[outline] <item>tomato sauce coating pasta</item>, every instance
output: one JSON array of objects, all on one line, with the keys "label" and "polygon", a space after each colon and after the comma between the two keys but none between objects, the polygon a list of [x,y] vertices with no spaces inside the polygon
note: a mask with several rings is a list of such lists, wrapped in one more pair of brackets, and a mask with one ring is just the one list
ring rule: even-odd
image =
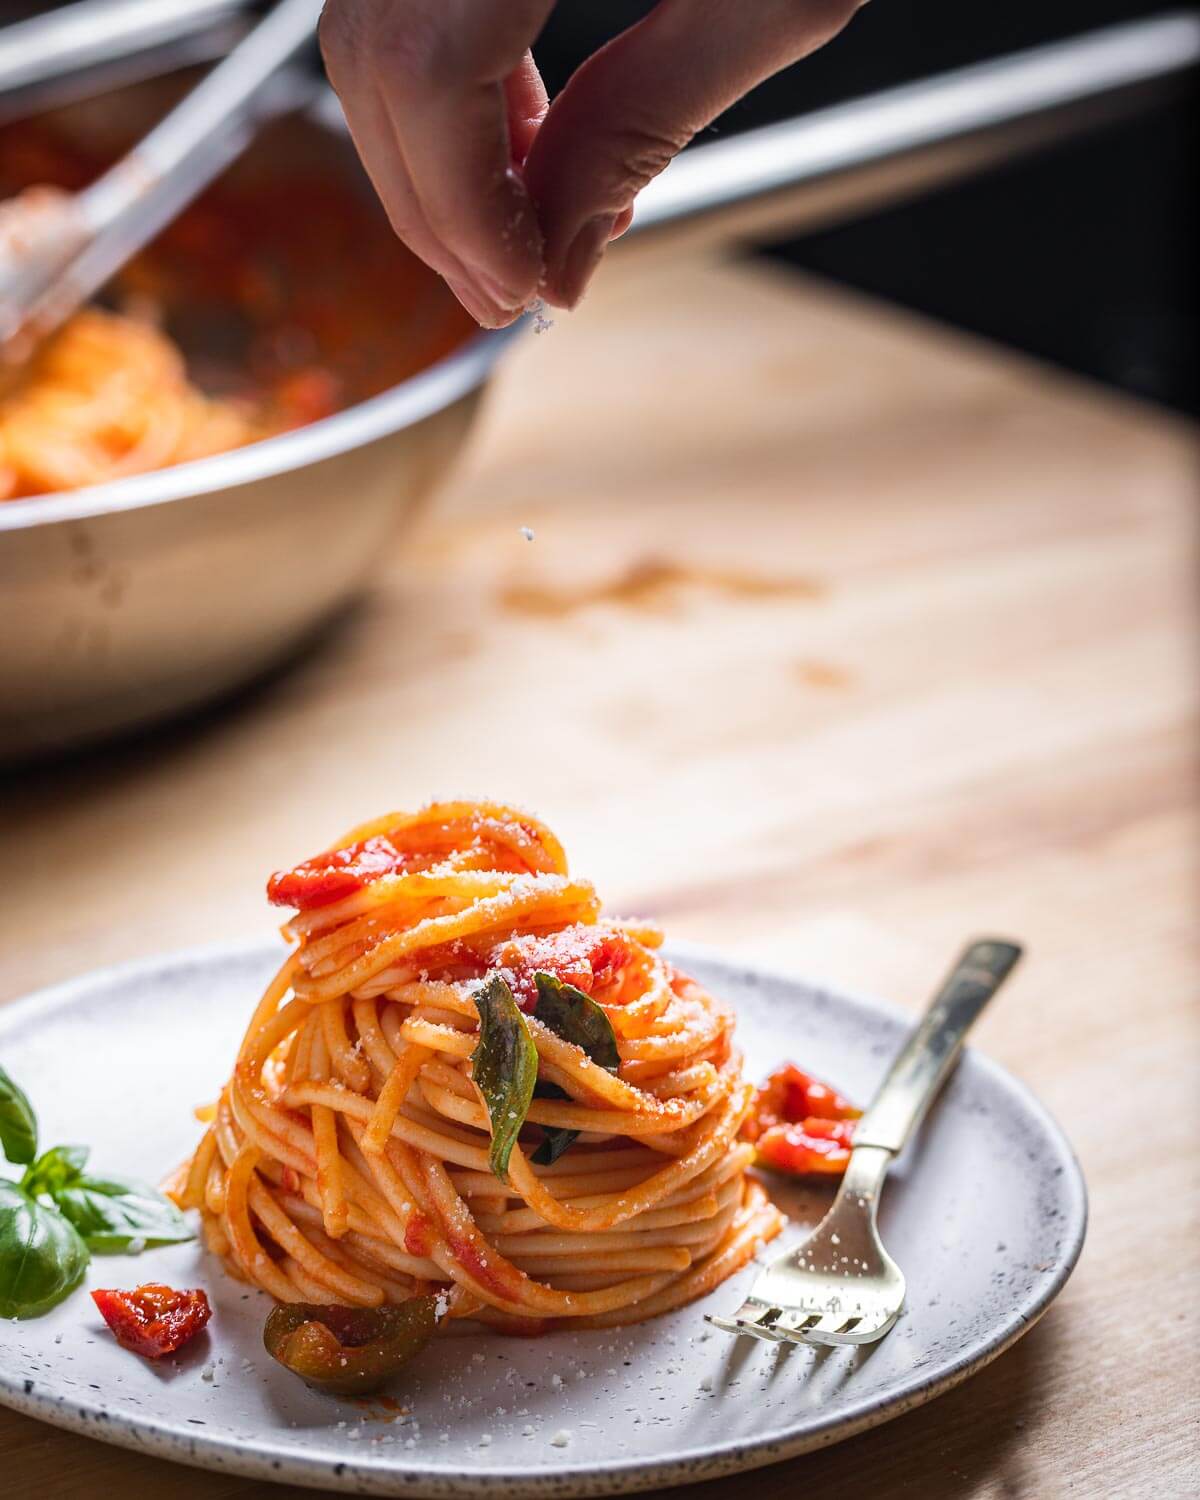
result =
[{"label": "tomato sauce coating pasta", "polygon": [[[208,190],[116,276],[104,293],[105,306],[80,310],[24,365],[0,368],[0,502],[65,492],[200,459],[315,422],[407,379],[455,349],[476,327],[446,288],[392,236],[378,206],[342,174],[297,160],[254,169],[252,157]],[[0,129],[0,254],[7,198],[36,199],[85,187],[108,165],[117,143],[93,147],[47,120],[14,122]]]},{"label": "tomato sauce coating pasta", "polygon": [[166,335],[147,321],[88,307],[71,319],[0,393],[0,500],[71,490],[208,456],[270,435],[272,424],[248,403],[208,398],[189,380],[180,351]]},{"label": "tomato sauce coating pasta", "polygon": [[[281,1300],[372,1306],[436,1292],[450,1318],[471,1318],[512,1332],[631,1324],[691,1302],[737,1271],[784,1222],[748,1169],[754,1147],[738,1138],[754,1090],[744,1081],[731,1011],[662,957],[657,929],[602,917],[593,887],[570,876],[561,846],[544,824],[505,805],[446,801],[357,827],[327,853],[271,879],[271,899],[296,909],[283,931],[296,944],[258,1003],[209,1127],[174,1187],[178,1203],[201,1210],[208,1245],[232,1271]],[[502,1180],[492,1169],[489,1105],[471,1072],[480,1026],[475,994],[497,974],[509,986],[537,1049],[538,1083]],[[601,1007],[616,1039],[620,1065],[608,1070],[538,1019],[536,975],[569,985]],[[533,1160],[548,1131],[579,1132],[548,1166]]]}]

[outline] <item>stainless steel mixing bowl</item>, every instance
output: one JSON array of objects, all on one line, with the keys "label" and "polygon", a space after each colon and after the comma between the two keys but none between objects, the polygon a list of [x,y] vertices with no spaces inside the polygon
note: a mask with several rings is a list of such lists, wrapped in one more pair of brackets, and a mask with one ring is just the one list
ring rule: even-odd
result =
[{"label": "stainless steel mixing bowl", "polygon": [[[449,465],[467,433],[489,375],[515,331],[476,336],[440,362],[383,394],[303,429],[209,459],[72,493],[0,504],[0,760],[24,759],[177,713],[251,678],[290,651],[361,591],[397,531]],[[1179,79],[1200,55],[1200,21],[1184,13],[1116,28],[911,85],[686,153],[640,198],[632,239],[669,254],[789,227],[827,223],[968,173],[1137,107]],[[304,121],[290,121],[253,149],[314,149],[333,169],[364,181],[333,96],[325,95]]]},{"label": "stainless steel mixing bowl", "polygon": [[0,509],[0,750],[14,758],[100,736],[187,708],[260,673],[353,598],[385,554],[396,531],[447,468],[463,441],[504,336],[482,336],[424,374],[372,400],[294,434],[179,468],[96,487],[59,498],[10,502]]},{"label": "stainless steel mixing bowl", "polygon": [[[28,757],[176,713],[257,675],[315,631],[359,591],[403,524],[459,451],[494,363],[513,334],[507,332],[475,335],[439,363],[387,391],[308,427],[201,461],[68,493],[0,503],[0,758]],[[333,171],[367,186],[337,109],[326,99],[303,120],[276,123],[241,165],[249,175],[269,170],[278,153],[304,157],[306,170]],[[97,116],[93,105],[65,111],[57,123],[83,131]],[[430,297],[447,295],[430,272]],[[391,234],[381,212],[374,232]],[[105,118],[123,118],[117,106]]]}]

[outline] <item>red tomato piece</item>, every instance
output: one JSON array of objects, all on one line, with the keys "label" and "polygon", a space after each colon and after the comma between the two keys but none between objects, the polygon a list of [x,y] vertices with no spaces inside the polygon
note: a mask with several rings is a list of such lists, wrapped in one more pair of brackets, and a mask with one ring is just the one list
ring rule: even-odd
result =
[{"label": "red tomato piece", "polygon": [[131,1352],[153,1359],[175,1352],[194,1337],[209,1321],[212,1311],[205,1292],[199,1289],[180,1291],[163,1284],[148,1283],[129,1291],[116,1289],[100,1289],[92,1292],[92,1298],[120,1345]]},{"label": "red tomato piece", "polygon": [[775,1170],[798,1176],[823,1175],[842,1175],[851,1153],[855,1125],[853,1121],[836,1121],[813,1117],[801,1123],[771,1125],[756,1141],[757,1163]]},{"label": "red tomato piece", "polygon": [[320,366],[310,366],[287,373],[276,383],[275,394],[282,415],[289,425],[299,426],[318,420],[335,412],[343,403],[340,382],[333,372]]},{"label": "red tomato piece", "polygon": [[320,907],[352,895],[380,877],[404,867],[405,858],[385,835],[377,835],[358,843],[322,853],[290,870],[277,872],[270,877],[267,888],[268,899],[272,904],[304,910]]},{"label": "red tomato piece", "polygon": [[832,1087],[788,1062],[771,1074],[757,1094],[741,1130],[742,1138],[755,1142],[758,1164],[795,1175],[838,1175],[844,1170],[851,1148],[855,1122],[863,1113]]},{"label": "red tomato piece", "polygon": [[743,1130],[743,1137],[754,1140],[769,1127],[781,1123],[797,1123],[813,1117],[836,1120],[857,1119],[862,1112],[830,1086],[790,1063],[786,1063],[771,1074],[757,1093]]},{"label": "red tomato piece", "polygon": [[514,937],[497,944],[490,954],[488,967],[502,971],[522,1011],[533,1012],[537,997],[535,974],[543,971],[588,994],[615,981],[620,975],[633,952],[629,940],[622,934],[583,924],[579,924],[551,934]]},{"label": "red tomato piece", "polygon": [[826,1084],[818,1080],[809,1078],[804,1093],[803,1118],[816,1117],[831,1120],[858,1119],[862,1111],[853,1106],[846,1098]]},{"label": "red tomato piece", "polygon": [[592,988],[601,989],[618,981],[634,955],[632,943],[624,933],[612,932],[603,936],[589,955],[594,978]]}]

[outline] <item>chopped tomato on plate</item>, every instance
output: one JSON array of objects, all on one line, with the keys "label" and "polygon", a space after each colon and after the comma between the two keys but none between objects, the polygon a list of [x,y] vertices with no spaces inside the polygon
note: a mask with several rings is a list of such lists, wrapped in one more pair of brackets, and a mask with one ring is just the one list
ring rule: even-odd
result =
[{"label": "chopped tomato on plate", "polygon": [[742,1137],[755,1143],[757,1165],[796,1176],[842,1175],[852,1149],[855,1124],[862,1112],[837,1091],[789,1062],[771,1074],[756,1095],[742,1128]]},{"label": "chopped tomato on plate", "polygon": [[163,1284],[147,1283],[132,1290],[100,1289],[92,1293],[93,1300],[122,1348],[154,1360],[177,1351],[205,1327],[211,1315],[211,1308],[205,1292],[199,1289],[180,1291]]}]

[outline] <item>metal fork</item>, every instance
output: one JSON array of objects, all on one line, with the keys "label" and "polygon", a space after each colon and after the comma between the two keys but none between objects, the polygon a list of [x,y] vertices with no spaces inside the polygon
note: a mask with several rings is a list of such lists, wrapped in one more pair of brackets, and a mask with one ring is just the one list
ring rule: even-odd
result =
[{"label": "metal fork", "polygon": [[760,1273],[744,1303],[728,1318],[707,1315],[707,1321],[724,1330],[768,1340],[830,1345],[871,1343],[883,1337],[895,1323],[904,1305],[905,1278],[882,1244],[877,1227],[878,1198],[887,1170],[919,1123],[958,1058],[967,1031],[1018,961],[1022,950],[1014,943],[990,939],[973,942],[961,955],[893,1065],[855,1132],[853,1149],[843,1181],[830,1210],[803,1244],[777,1258]]}]

